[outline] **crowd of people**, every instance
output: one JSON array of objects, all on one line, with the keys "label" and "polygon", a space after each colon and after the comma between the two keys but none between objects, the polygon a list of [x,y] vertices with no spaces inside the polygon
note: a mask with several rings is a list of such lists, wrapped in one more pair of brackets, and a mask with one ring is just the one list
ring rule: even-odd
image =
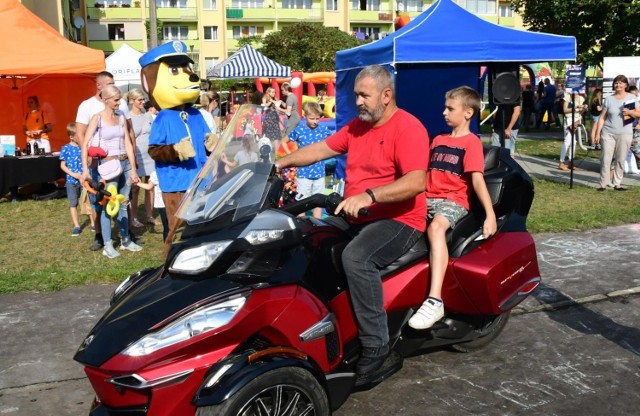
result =
[{"label": "crowd of people", "polygon": [[[140,251],[140,239],[130,230],[147,226],[163,226],[166,239],[168,224],[156,172],[156,164],[149,154],[149,138],[156,111],[142,91],[135,88],[124,94],[116,88],[111,73],[103,72],[96,77],[96,93],[80,104],[75,122],[67,125],[69,143],[60,150],[61,169],[65,172],[73,236],[81,234],[77,208],[82,202],[81,196],[84,182],[89,178],[96,182],[101,178],[90,149],[96,145],[107,149],[107,155],[99,159],[101,163],[116,159],[121,165],[116,179],[119,192],[127,195],[125,207],[115,218],[120,235],[120,250]],[[540,82],[535,90],[529,84],[523,89],[520,102],[512,104],[500,104],[493,118],[491,144],[508,147],[513,155],[519,130],[529,131],[532,127],[550,129],[553,123],[564,130],[564,141],[560,155],[559,169],[567,171],[574,168],[571,140],[577,125],[591,123],[590,139],[594,149],[602,149],[601,160],[600,190],[611,188],[621,191],[624,161],[630,148],[640,159],[640,126],[625,121],[626,117],[638,117],[640,108],[617,111],[625,102],[636,99],[637,92],[621,74],[614,81],[614,94],[603,99],[601,89],[594,90],[588,103],[580,93],[573,97],[565,92],[563,84],[554,85],[548,78]],[[298,101],[289,84],[281,85],[281,100],[276,98],[276,91],[270,87],[257,99],[263,110],[262,133],[272,141],[275,149],[281,144],[285,153],[292,153],[291,141],[301,150],[330,137],[330,132],[318,123],[322,115],[322,103],[309,103],[303,106],[304,121],[298,115]],[[90,249],[103,251],[104,255],[111,258],[119,256],[111,237],[111,217],[105,213],[93,194],[87,195],[91,202],[90,229],[96,233]],[[35,95],[27,98],[28,110],[23,123],[26,139],[43,143],[53,128]],[[296,181],[298,198],[325,191],[325,175],[323,162],[316,162],[310,166],[298,168]],[[220,112],[220,98],[216,92],[206,91],[199,98],[199,110],[211,132],[216,133],[223,124]],[[238,165],[258,160],[255,135],[247,134],[241,139],[242,147],[233,157],[222,155],[221,171],[222,175]],[[143,188],[143,212],[139,213],[140,188]],[[319,218],[323,213],[316,209],[312,214]],[[449,223],[455,224],[455,218],[449,218]],[[160,218],[154,218],[154,209]]]},{"label": "crowd of people", "polygon": [[[529,83],[522,90],[519,102],[511,104],[498,104],[492,120],[491,145],[507,147],[514,156],[519,129],[528,132],[533,128],[549,130],[554,122],[556,127],[562,129],[564,140],[560,151],[558,169],[565,171],[577,169],[574,163],[574,155],[577,144],[577,129],[582,125],[589,128],[588,138],[591,150],[601,150],[601,173],[599,190],[603,191],[609,187],[618,190],[626,190],[621,185],[625,161],[630,150],[635,157],[636,162],[640,165],[640,126],[635,118],[640,107],[637,87],[628,83],[628,79],[623,75],[618,75],[613,82],[614,94],[604,98],[602,88],[595,88],[590,93],[590,100],[585,93],[572,93],[564,89],[564,84],[560,83],[556,86],[548,78],[539,82],[535,91]],[[624,103],[633,103],[633,109],[623,109]]]}]

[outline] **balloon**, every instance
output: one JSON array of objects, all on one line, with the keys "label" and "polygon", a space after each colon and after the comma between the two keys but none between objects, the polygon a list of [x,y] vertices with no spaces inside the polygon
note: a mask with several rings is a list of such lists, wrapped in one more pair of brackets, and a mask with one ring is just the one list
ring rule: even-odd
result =
[{"label": "balloon", "polygon": [[290,82],[291,89],[292,88],[298,88],[301,84],[301,79],[298,77],[293,77]]},{"label": "balloon", "polygon": [[121,194],[117,194],[118,190],[116,186],[111,183],[106,190],[112,195],[109,199],[105,208],[108,215],[112,217],[116,216],[120,208],[120,203],[126,198]]}]

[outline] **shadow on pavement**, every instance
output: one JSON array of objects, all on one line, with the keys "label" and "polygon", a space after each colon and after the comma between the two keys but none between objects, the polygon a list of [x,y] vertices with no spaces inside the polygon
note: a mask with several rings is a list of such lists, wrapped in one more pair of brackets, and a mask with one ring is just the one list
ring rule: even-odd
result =
[{"label": "shadow on pavement", "polygon": [[[562,305],[546,312],[551,319],[557,322],[561,323],[574,330],[589,335],[599,335],[626,350],[640,357],[640,329],[619,324],[608,317],[590,309],[583,304],[578,303],[555,288],[542,284],[538,288],[532,295],[535,298],[542,304],[555,305]],[[610,301],[618,302],[628,302],[625,298]],[[558,309],[562,309],[566,311],[558,314]]]}]

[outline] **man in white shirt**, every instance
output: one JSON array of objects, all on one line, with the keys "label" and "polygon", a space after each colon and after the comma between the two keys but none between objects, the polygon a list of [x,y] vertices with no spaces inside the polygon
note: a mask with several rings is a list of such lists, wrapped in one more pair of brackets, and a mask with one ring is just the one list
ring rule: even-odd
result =
[{"label": "man in white shirt", "polygon": [[[75,122],[76,122],[77,137],[79,138],[81,147],[84,142],[87,127],[93,115],[97,114],[106,107],[101,97],[101,90],[107,86],[115,84],[113,76],[110,72],[102,71],[96,75],[96,91],[95,95],[85,100],[79,105]],[[104,247],[99,217],[103,208],[96,202],[94,197],[90,194],[91,206],[91,222],[94,224],[96,235],[91,247],[91,251],[96,251]],[[129,113],[128,106],[125,100],[121,99],[119,109],[128,120],[130,118]],[[98,180],[97,171],[91,168],[93,180]],[[134,238],[131,234],[133,242]]]}]

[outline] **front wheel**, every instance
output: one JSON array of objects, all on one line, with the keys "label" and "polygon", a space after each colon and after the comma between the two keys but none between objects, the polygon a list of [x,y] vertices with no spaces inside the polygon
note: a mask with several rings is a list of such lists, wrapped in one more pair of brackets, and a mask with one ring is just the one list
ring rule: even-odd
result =
[{"label": "front wheel", "polygon": [[458,344],[452,344],[450,347],[455,351],[467,353],[479,350],[485,347],[498,337],[503,330],[509,320],[510,312],[506,312],[506,313],[488,318],[482,326],[476,330],[479,334],[478,338],[474,339],[474,340]]},{"label": "front wheel", "polygon": [[293,367],[286,367],[270,371],[257,377],[238,392],[220,405],[197,408],[196,416],[260,416],[264,415],[275,416],[328,416],[330,412],[327,398],[325,392],[313,375],[304,369]]}]

